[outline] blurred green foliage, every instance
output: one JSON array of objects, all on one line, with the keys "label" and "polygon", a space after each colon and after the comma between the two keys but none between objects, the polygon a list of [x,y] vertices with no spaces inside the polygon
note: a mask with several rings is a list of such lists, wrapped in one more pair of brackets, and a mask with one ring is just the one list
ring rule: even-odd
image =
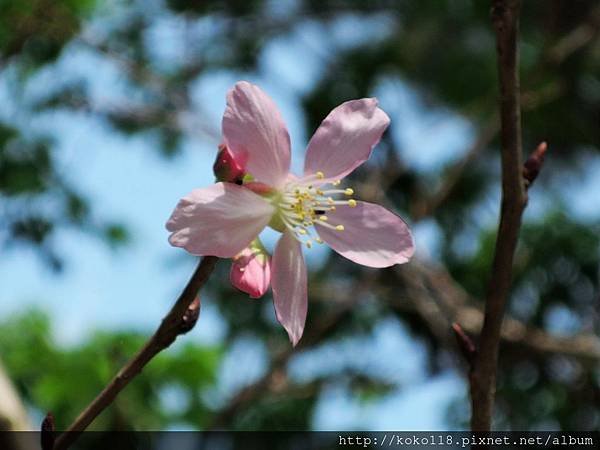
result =
[{"label": "blurred green foliage", "polygon": [[[105,385],[125,362],[141,347],[147,338],[143,332],[123,331],[114,333],[94,332],[84,341],[74,346],[61,346],[54,341],[52,327],[47,316],[36,310],[30,310],[0,323],[0,347],[2,351],[3,361],[25,398],[35,400],[34,408],[43,413],[50,410],[55,415],[57,428],[64,429],[69,423]],[[157,430],[175,426],[199,427],[206,423],[210,411],[202,399],[202,393],[214,387],[216,370],[222,355],[222,349],[217,346],[201,346],[188,341],[155,358],[138,377],[118,398],[113,407],[96,421],[91,429],[108,430],[152,429]],[[186,400],[177,404],[177,408],[169,407],[169,395]]]},{"label": "blurred green foliage", "polygon": [[93,11],[95,0],[31,0],[23,1],[1,0],[0,7],[2,13],[0,17],[0,53],[3,59],[18,57],[21,63],[35,67],[53,60],[59,55],[62,48],[80,29],[82,19]]},{"label": "blurred green foliage", "polygon": [[[270,43],[300,36],[304,28],[312,26],[319,42],[305,45],[320,63],[315,82],[298,95],[309,136],[330,109],[347,99],[371,95],[389,80],[409,87],[433,114],[452,114],[469,121],[476,136],[494,123],[497,95],[495,44],[489,21],[489,3],[472,0],[394,0],[201,1],[172,0],[149,7],[145,1],[125,1],[95,9],[92,1],[3,1],[0,22],[0,66],[30,74],[43,65],[53,65],[66,45],[79,43],[98,56],[117,62],[136,99],[110,111],[96,109],[84,82],[66,83],[33,104],[18,104],[32,115],[57,110],[96,115],[125,136],[152,131],[158,137],[156,150],[165,157],[176,157],[189,133],[176,117],[195,111],[191,93],[197,80],[227,71],[243,75],[263,72],[262,59]],[[517,255],[514,294],[508,311],[526,325],[558,335],[599,332],[599,219],[574,216],[563,193],[565,182],[586,175],[586,161],[597,160],[600,146],[600,11],[595,0],[550,0],[546,2],[525,2],[522,13],[521,68],[525,151],[545,140],[550,144],[549,160],[530,194],[550,204],[542,215],[526,216]],[[319,377],[277,384],[290,361],[289,346],[265,303],[249,302],[229,286],[216,283],[209,287],[227,327],[224,346],[248,339],[259,340],[268,351],[267,374],[240,403],[212,406],[199,392],[212,386],[222,350],[186,345],[160,356],[95,425],[99,428],[155,428],[184,422],[199,427],[214,425],[242,429],[310,428],[312,414],[327,385],[345,385],[349,394],[365,402],[380,398],[401,385],[401,373],[390,382],[374,371],[357,371],[342,365]],[[403,159],[402,144],[392,137],[403,126],[401,116],[384,138],[377,156],[353,181],[366,188],[384,189],[389,206],[432,224],[441,236],[435,264],[444,268],[476,300],[483,296],[494,244],[495,223],[483,219],[498,210],[498,140],[494,132],[469,159],[442,203],[422,218],[417,214],[454,172],[457,157],[437,169],[418,169]],[[93,207],[64,180],[54,163],[54,141],[6,118],[0,124],[0,199],[7,206],[0,210],[1,245],[31,244],[55,267],[60,267],[60,249],[53,249],[46,238],[57,230],[73,226],[96,233],[112,244],[128,240],[124,225],[93,220]],[[40,410],[50,409],[66,424],[144,339],[137,333],[98,333],[74,349],[53,345],[49,322],[36,312],[28,316],[12,319],[0,328],[0,353],[25,399]],[[417,351],[426,351],[430,376],[458,361],[452,345],[435,333],[418,307],[398,309],[384,292],[397,292],[399,280],[392,268],[373,273],[332,255],[323,269],[311,273],[311,299],[303,355],[334,347],[350,338],[367,341],[383,320],[392,318],[408,326]],[[503,346],[499,378],[498,427],[518,429],[552,428],[599,429],[600,384],[596,363],[512,345]],[[205,26],[209,34],[184,36],[175,43],[186,47],[186,59],[167,63],[158,60],[149,41],[152,28],[167,16],[190,28]],[[189,402],[179,410],[167,412],[159,400],[161,390],[173,384],[185,390]],[[461,397],[449,411],[450,422],[463,427],[468,415],[467,400]],[[107,32],[80,40],[81,31],[96,19]],[[51,196],[58,206],[42,214],[30,205]],[[345,293],[355,304],[333,301],[322,291]],[[350,20],[353,33],[339,34],[338,25]],[[227,279],[224,264],[215,277]],[[368,280],[377,279],[366,291],[360,288]]]}]

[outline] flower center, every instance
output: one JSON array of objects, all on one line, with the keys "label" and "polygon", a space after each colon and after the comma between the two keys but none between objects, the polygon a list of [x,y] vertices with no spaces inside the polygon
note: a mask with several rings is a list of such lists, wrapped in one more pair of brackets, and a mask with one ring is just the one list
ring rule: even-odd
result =
[{"label": "flower center", "polygon": [[338,205],[356,207],[356,201],[350,197],[340,201],[339,196],[351,197],[354,193],[352,188],[339,189],[340,179],[329,183],[323,183],[324,173],[319,171],[315,174],[301,179],[292,181],[286,184],[277,204],[279,216],[285,226],[292,231],[297,240],[311,248],[314,241],[320,244],[324,242],[318,236],[316,230],[317,226],[333,229],[340,232],[344,231],[344,225],[340,223],[334,224],[329,222],[328,212],[335,211]]}]

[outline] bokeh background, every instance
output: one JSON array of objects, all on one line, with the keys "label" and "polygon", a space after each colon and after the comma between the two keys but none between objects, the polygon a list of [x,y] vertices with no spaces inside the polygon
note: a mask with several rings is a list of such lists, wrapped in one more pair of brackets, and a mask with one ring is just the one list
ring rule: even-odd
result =
[{"label": "bokeh background", "polygon": [[[375,95],[393,122],[370,161],[351,177],[358,198],[380,202],[401,214],[413,227],[418,250],[411,264],[380,270],[358,267],[321,246],[305,252],[310,272],[308,320],[301,346],[294,351],[274,316],[271,295],[253,301],[229,286],[227,262],[223,260],[202,295],[202,315],[195,329],[153,361],[94,424],[92,429],[381,430],[433,430],[466,429],[469,416],[465,366],[449,328],[457,320],[473,337],[480,328],[482,299],[489,270],[499,208],[499,164],[495,43],[486,0],[246,0],[214,1],[156,0],[1,0],[0,11],[0,374],[8,381],[0,398],[1,427],[37,427],[46,411],[54,412],[58,428],[65,428],[154,329],[193,270],[197,260],[168,245],[164,224],[179,198],[194,188],[210,185],[227,90],[240,78],[259,84],[278,104],[291,134],[295,169],[301,167],[306,142],[331,108],[349,99]],[[496,429],[600,429],[599,251],[600,243],[600,8],[595,0],[550,0],[524,3],[522,14],[521,61],[524,143],[526,154],[546,139],[550,149],[544,170],[532,188],[515,262],[515,278],[501,350]],[[267,232],[263,239],[271,248],[277,233]]]}]

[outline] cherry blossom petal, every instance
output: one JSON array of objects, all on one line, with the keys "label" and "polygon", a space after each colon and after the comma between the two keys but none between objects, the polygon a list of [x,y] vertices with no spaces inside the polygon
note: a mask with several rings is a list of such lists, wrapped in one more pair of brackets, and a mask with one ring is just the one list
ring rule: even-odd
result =
[{"label": "cherry blossom petal", "polygon": [[333,225],[343,225],[344,231],[335,230],[322,226],[318,226],[320,221],[316,221],[319,236],[337,252],[352,261],[366,266],[379,268],[407,262],[412,256],[414,252],[414,245],[411,233],[406,223],[399,217],[382,206],[365,202],[356,202],[356,207],[344,206],[338,206],[335,211],[327,212],[328,222]]},{"label": "cherry blossom petal", "polygon": [[378,143],[390,120],[386,113],[377,106],[377,100],[373,98],[365,98],[346,102],[332,110],[322,123],[311,139],[307,148],[304,171],[304,176],[313,175],[321,171],[327,180],[343,178],[368,159],[374,146]]},{"label": "cherry blossom petal", "polygon": [[286,330],[293,346],[297,344],[303,333],[307,312],[307,273],[300,243],[295,238],[291,232],[286,231],[279,240],[274,253],[272,263],[272,286],[276,315],[277,319]]},{"label": "cherry blossom petal", "polygon": [[258,298],[262,297],[269,287],[271,278],[271,264],[270,257],[266,251],[259,250],[251,244],[233,259],[230,274],[230,280],[233,286],[246,293],[252,298]]},{"label": "cherry blossom petal", "polygon": [[166,225],[167,230],[173,233],[168,237],[171,245],[184,248],[189,252],[195,255],[212,255],[220,257],[233,257],[245,248],[269,222],[274,210],[273,206],[261,197],[247,189],[231,183],[217,183],[207,188],[195,190],[180,200]]},{"label": "cherry blossom petal", "polygon": [[245,165],[246,171],[258,181],[277,187],[283,183],[290,167],[290,139],[287,129],[279,112],[273,101],[258,87],[245,81],[240,81],[227,94],[227,106],[224,113],[222,124],[222,132],[225,143],[235,157]]}]

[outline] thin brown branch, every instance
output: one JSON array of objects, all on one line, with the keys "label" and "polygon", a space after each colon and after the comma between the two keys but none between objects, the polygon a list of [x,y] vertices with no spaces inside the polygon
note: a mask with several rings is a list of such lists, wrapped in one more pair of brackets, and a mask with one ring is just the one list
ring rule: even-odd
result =
[{"label": "thin brown branch", "polygon": [[545,55],[546,59],[553,64],[557,65],[561,63],[571,55],[597,38],[600,33],[600,5],[593,8],[589,13],[585,21],[572,30],[553,46]]},{"label": "thin brown branch", "polygon": [[[136,83],[147,90],[158,99],[162,107],[157,107],[147,104],[134,104],[124,105],[114,108],[101,108],[87,101],[82,104],[72,105],[77,108],[82,109],[104,116],[121,117],[126,120],[134,122],[141,127],[150,127],[159,122],[168,129],[175,132],[181,132],[217,143],[220,141],[220,133],[207,124],[208,120],[203,120],[205,112],[196,105],[192,108],[190,104],[189,93],[186,89],[184,83],[173,84],[138,61],[127,57],[125,52],[113,50],[104,42],[94,39],[90,36],[80,35],[75,42],[96,51],[113,62]],[[200,73],[203,68],[202,64],[197,63],[187,67],[185,72],[189,76]]]},{"label": "thin brown branch", "polygon": [[488,286],[485,304],[484,320],[478,349],[470,382],[470,389],[472,405],[471,426],[472,431],[490,431],[492,423],[493,410],[496,388],[496,378],[499,346],[504,312],[511,285],[513,258],[517,243],[522,214],[527,201],[526,191],[522,174],[522,156],[518,51],[517,45],[519,24],[520,0],[492,0],[492,20],[496,35],[500,95],[502,186],[502,197],[499,228],[494,253],[491,276]]},{"label": "thin brown branch", "polygon": [[152,336],[141,349],[117,374],[97,397],[90,403],[65,432],[57,438],[54,450],[66,450],[92,422],[99,415],[111,404],[116,397],[142,370],[157,354],[172,344],[179,335],[189,331],[198,318],[199,304],[196,300],[198,293],[210,276],[219,258],[212,256],[206,256],[201,261],[189,281],[169,312],[163,319],[160,325]]},{"label": "thin brown branch", "polygon": [[455,322],[452,325],[452,329],[454,333],[459,347],[462,353],[469,365],[472,371],[474,359],[476,355],[476,349],[475,345],[471,339],[463,329],[459,323]]},{"label": "thin brown branch", "polygon": [[[459,323],[464,332],[474,336],[480,332],[483,321],[483,312],[480,307],[481,301],[471,297],[451,276],[444,268],[432,266],[416,259],[409,265],[400,267],[394,272],[397,276],[397,285],[402,287],[400,291],[396,288],[379,288],[376,293],[393,308],[404,313],[415,312],[419,315],[434,337],[443,345],[448,345],[450,336],[450,328],[453,322]],[[502,324],[501,337],[503,344],[510,344],[516,349],[523,349],[532,354],[542,356],[559,355],[577,359],[580,363],[594,365],[600,363],[600,338],[593,334],[581,334],[573,336],[558,336],[509,316],[505,316]],[[327,300],[335,301],[335,297]]]},{"label": "thin brown branch", "polygon": [[414,204],[411,213],[411,217],[414,223],[430,216],[443,204],[451,197],[463,176],[464,172],[473,162],[491,143],[496,136],[499,130],[498,121],[498,117],[494,115],[483,125],[479,134],[463,157],[449,168],[442,183],[436,192],[422,201]]},{"label": "thin brown branch", "polygon": [[[593,9],[587,20],[575,28],[553,45],[545,50],[533,68],[529,71],[528,76],[529,86],[536,86],[521,93],[521,110],[532,110],[554,100],[564,93],[564,87],[560,83],[540,88],[539,78],[547,74],[549,70],[555,69],[574,53],[592,44],[600,33],[600,6]],[[449,167],[443,181],[437,190],[432,194],[416,201],[411,207],[411,217],[414,223],[430,216],[453,195],[466,170],[489,145],[496,137],[500,128],[497,115],[492,115],[480,128],[477,136],[462,158]]]},{"label": "thin brown branch", "polygon": [[[308,328],[296,351],[309,350],[321,341],[322,337],[338,326],[342,320],[346,319],[362,296],[363,290],[378,297],[392,308],[403,314],[416,312],[438,342],[450,351],[456,351],[456,346],[452,344],[451,325],[455,320],[466,335],[476,336],[479,332],[483,321],[483,312],[479,306],[481,302],[471,297],[451,276],[444,268],[434,266],[422,261],[414,260],[408,265],[396,266],[394,272],[396,281],[392,283],[382,283],[379,277],[370,277],[366,285],[364,280],[359,280],[345,290],[322,284],[311,288],[311,302],[336,306],[335,310],[321,317]],[[600,338],[592,334],[585,334],[574,336],[557,336],[513,318],[507,316],[502,325],[501,337],[503,342],[516,351],[524,350],[540,357],[558,355],[575,358],[580,362],[594,365],[600,363]],[[227,428],[238,413],[258,399],[276,391],[285,377],[287,363],[292,355],[293,348],[286,348],[274,359],[265,375],[236,394],[211,420],[205,430],[217,430]],[[349,291],[357,294],[349,297]]]}]

